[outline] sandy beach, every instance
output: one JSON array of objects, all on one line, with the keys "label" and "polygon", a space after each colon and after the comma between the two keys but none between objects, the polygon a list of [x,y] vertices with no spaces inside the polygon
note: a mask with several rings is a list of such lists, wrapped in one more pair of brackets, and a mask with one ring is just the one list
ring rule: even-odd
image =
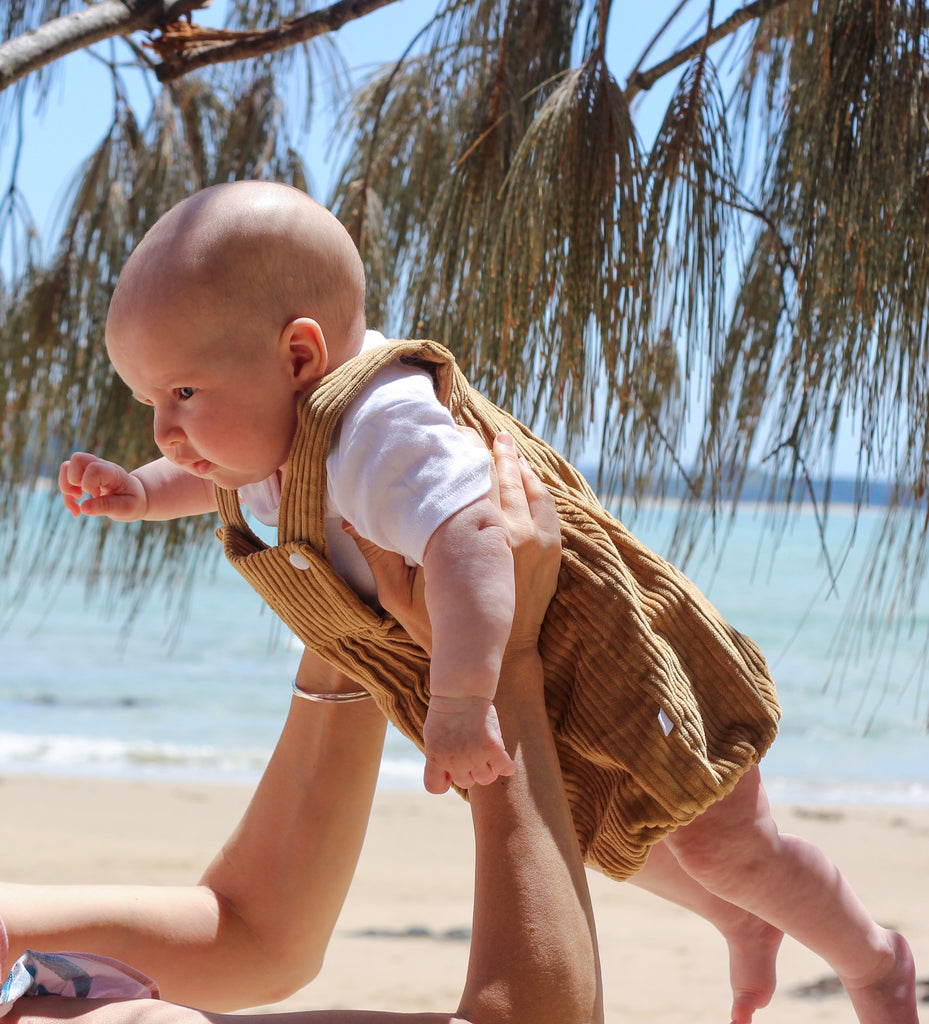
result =
[{"label": "sandy beach", "polygon": [[[320,978],[279,1006],[284,1009],[357,1007],[400,1010],[448,1010],[455,1006],[466,970],[472,889],[473,844],[467,807],[456,797],[433,798],[424,793],[380,792],[358,872]],[[209,784],[5,776],[0,779],[0,806],[7,829],[0,851],[0,877],[12,881],[187,883],[195,881],[241,813],[251,791],[248,787]],[[726,1024],[729,1004],[725,947],[708,924],[633,887],[590,876],[603,964],[607,1022],[680,1024]],[[923,1001],[929,998],[929,807],[851,808],[781,806],[775,812],[782,831],[801,833],[820,845],[839,864],[880,922],[907,934],[916,955]],[[835,991],[827,966],[788,939],[780,952],[780,987],[772,1005],[755,1019],[794,1024],[853,1022],[845,996]]]}]

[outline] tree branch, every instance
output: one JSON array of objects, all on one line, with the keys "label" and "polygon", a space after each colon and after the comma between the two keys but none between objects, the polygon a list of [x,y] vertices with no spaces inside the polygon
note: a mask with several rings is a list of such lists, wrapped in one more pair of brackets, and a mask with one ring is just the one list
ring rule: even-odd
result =
[{"label": "tree branch", "polygon": [[203,30],[182,23],[164,26],[161,35],[150,44],[162,58],[162,63],[156,67],[156,76],[162,82],[174,80],[200,67],[255,57],[290,47],[335,30],[397,0],[339,0],[328,7],[285,22],[271,29],[242,32]]},{"label": "tree branch", "polygon": [[787,2],[787,0],[756,0],[735,12],[717,26],[711,29],[701,38],[645,72],[634,71],[628,80],[625,91],[627,103],[640,92],[649,90],[653,84],[666,74],[705,51],[711,45],[731,34],[749,21],[758,19]]},{"label": "tree branch", "polygon": [[656,44],[684,7],[690,0],[680,0],[677,6],[667,17],[665,21],[649,41],[636,63],[629,76],[630,83],[639,74],[639,70]]},{"label": "tree branch", "polygon": [[143,30],[152,30],[196,9],[207,6],[211,0],[101,0],[80,10],[63,16],[0,44],[0,92],[29,74],[72,52],[85,48],[102,40]]},{"label": "tree branch", "polygon": [[[799,465],[813,510],[816,525],[819,535],[820,545],[830,582],[829,594],[834,593],[838,595],[837,575],[834,571],[826,540],[825,525],[820,514],[819,506],[813,480],[800,450],[799,442],[796,436],[799,424],[798,422],[791,437],[780,443],[770,452],[762,458],[762,463],[776,457],[782,450],[786,448],[792,451],[795,464]],[[792,475],[789,488],[786,497],[788,504],[792,497],[794,480]]]}]

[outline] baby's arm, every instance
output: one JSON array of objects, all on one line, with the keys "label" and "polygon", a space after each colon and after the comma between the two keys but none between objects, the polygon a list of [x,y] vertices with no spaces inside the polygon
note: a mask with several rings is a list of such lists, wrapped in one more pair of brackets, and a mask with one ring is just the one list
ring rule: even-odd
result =
[{"label": "baby's arm", "polygon": [[[59,486],[65,505],[73,515],[106,516],[114,521],[129,522],[144,520],[160,521],[216,511],[212,482],[191,475],[162,457],[131,472],[118,465],[88,453],[76,453],[60,467]],[[82,501],[83,494],[91,495]]]},{"label": "baby's arm", "polygon": [[431,700],[423,732],[427,759],[424,785],[432,793],[446,792],[450,783],[466,788],[476,783],[488,784],[499,775],[510,775],[515,768],[503,745],[493,701],[504,651],[511,629],[515,601],[513,563],[505,526],[498,510],[489,498],[482,498],[453,515],[432,534],[424,555],[425,599],[432,626],[432,649],[430,675]]}]

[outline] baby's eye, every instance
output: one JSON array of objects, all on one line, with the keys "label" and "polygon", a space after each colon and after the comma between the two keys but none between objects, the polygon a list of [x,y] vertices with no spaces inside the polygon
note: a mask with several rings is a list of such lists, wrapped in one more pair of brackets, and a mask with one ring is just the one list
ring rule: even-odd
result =
[{"label": "baby's eye", "polygon": [[182,401],[186,401],[192,397],[196,392],[197,388],[190,386],[180,387],[175,389],[175,395],[178,400]]}]

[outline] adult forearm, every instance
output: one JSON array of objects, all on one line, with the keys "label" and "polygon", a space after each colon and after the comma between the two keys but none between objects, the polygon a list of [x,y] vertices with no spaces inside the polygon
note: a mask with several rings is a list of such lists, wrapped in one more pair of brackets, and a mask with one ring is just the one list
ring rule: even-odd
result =
[{"label": "adult forearm", "polygon": [[[216,984],[209,993],[168,997],[220,1009],[276,1001],[310,981],[318,972],[357,864],[374,795],[386,723],[372,700],[349,704],[317,704],[295,699],[275,754],[240,825],[207,870],[202,881],[218,894],[220,909],[216,944],[210,960]],[[256,958],[273,969],[255,973]],[[239,958],[231,964],[227,950],[233,949]],[[320,688],[318,679],[303,689]],[[231,983],[236,972],[243,977]]]},{"label": "adult forearm", "polygon": [[506,743],[518,765],[516,773],[487,787],[473,787],[470,796],[476,836],[476,876],[473,939],[466,989],[458,1013],[481,1024],[594,1024],[602,1020],[602,993],[594,923],[585,874],[572,823],[541,692],[542,666],[535,647],[507,651],[496,701]]},{"label": "adult forearm", "polygon": [[[78,949],[123,959],[156,980],[165,999],[222,1010],[276,1001],[315,977],[352,877],[369,816],[385,729],[384,718],[371,701],[344,705],[315,704],[296,700],[259,787],[238,827],[196,885],[176,887],[142,886],[53,886],[9,885],[0,887],[0,910],[9,930],[11,959],[29,947],[47,950]],[[358,686],[307,656],[302,667],[301,685],[309,691]]]}]

